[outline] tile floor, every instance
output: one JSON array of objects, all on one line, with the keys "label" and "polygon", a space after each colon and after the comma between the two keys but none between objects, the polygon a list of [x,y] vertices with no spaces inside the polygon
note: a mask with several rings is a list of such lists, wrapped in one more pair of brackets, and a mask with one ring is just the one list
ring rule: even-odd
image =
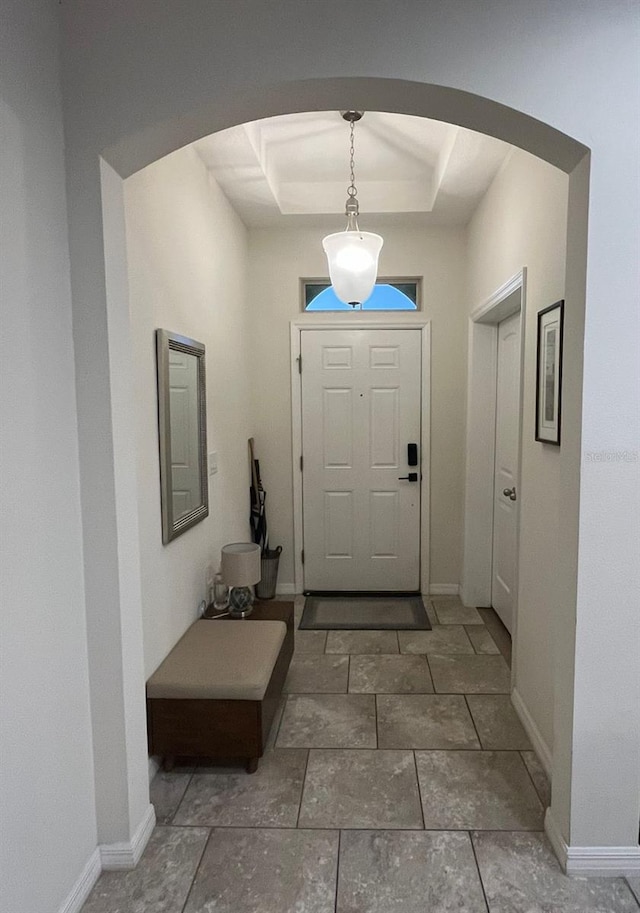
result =
[{"label": "tile floor", "polygon": [[[544,809],[551,799],[548,780],[511,705],[505,642],[492,636],[486,610],[464,609],[456,597],[434,597],[428,608],[433,627],[431,632],[296,631],[296,649],[279,713],[257,773],[248,776],[243,769],[185,765],[157,775],[150,790],[158,822],[141,862],[134,871],[102,873],[82,913],[485,913],[639,913],[640,879],[569,879],[562,874],[542,832]],[[302,602],[297,600],[296,617],[299,622]]]}]

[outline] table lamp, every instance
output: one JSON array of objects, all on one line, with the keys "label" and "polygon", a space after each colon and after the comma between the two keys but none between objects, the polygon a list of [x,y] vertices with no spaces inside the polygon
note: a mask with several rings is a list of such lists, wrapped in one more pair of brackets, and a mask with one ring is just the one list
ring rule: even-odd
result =
[{"label": "table lamp", "polygon": [[221,574],[226,584],[231,588],[228,609],[230,615],[237,618],[247,617],[252,612],[254,598],[251,586],[259,582],[261,578],[261,549],[259,544],[253,543],[231,543],[222,547],[221,554]]}]

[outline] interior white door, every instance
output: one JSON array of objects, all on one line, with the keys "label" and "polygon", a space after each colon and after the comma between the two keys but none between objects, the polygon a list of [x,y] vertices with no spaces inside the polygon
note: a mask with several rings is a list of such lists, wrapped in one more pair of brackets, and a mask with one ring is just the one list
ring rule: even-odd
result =
[{"label": "interior white door", "polygon": [[[416,591],[420,584],[420,465],[408,466],[408,444],[416,444],[418,457],[421,431],[421,333],[420,329],[394,330],[377,329],[322,330],[301,331],[302,381],[304,583],[307,590],[352,591]],[[413,472],[415,481],[405,478]]]},{"label": "interior white door", "polygon": [[518,472],[520,395],[521,321],[519,312],[501,322],[498,326],[497,389],[496,402],[496,435],[494,489],[493,558],[492,579],[492,605],[507,628],[511,633],[516,600],[517,562]]}]

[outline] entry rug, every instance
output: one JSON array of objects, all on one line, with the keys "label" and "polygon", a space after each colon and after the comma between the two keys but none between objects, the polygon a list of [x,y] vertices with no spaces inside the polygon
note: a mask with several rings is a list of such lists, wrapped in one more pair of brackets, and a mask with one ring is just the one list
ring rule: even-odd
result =
[{"label": "entry rug", "polygon": [[384,630],[388,629],[409,630],[430,630],[431,626],[421,596],[417,594],[362,593],[353,594],[337,593],[313,593],[307,595],[299,628],[313,630],[345,629],[350,630]]}]

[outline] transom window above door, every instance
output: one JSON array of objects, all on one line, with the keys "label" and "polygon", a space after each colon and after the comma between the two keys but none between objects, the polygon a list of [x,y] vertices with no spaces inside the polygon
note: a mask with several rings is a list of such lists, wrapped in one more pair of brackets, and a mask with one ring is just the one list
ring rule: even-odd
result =
[{"label": "transom window above door", "polygon": [[[378,311],[415,311],[421,309],[421,299],[422,281],[421,277],[405,278],[380,277],[377,282],[370,297],[355,310]],[[335,294],[328,279],[301,279],[302,311],[325,312],[353,312],[354,308],[340,301]]]}]

